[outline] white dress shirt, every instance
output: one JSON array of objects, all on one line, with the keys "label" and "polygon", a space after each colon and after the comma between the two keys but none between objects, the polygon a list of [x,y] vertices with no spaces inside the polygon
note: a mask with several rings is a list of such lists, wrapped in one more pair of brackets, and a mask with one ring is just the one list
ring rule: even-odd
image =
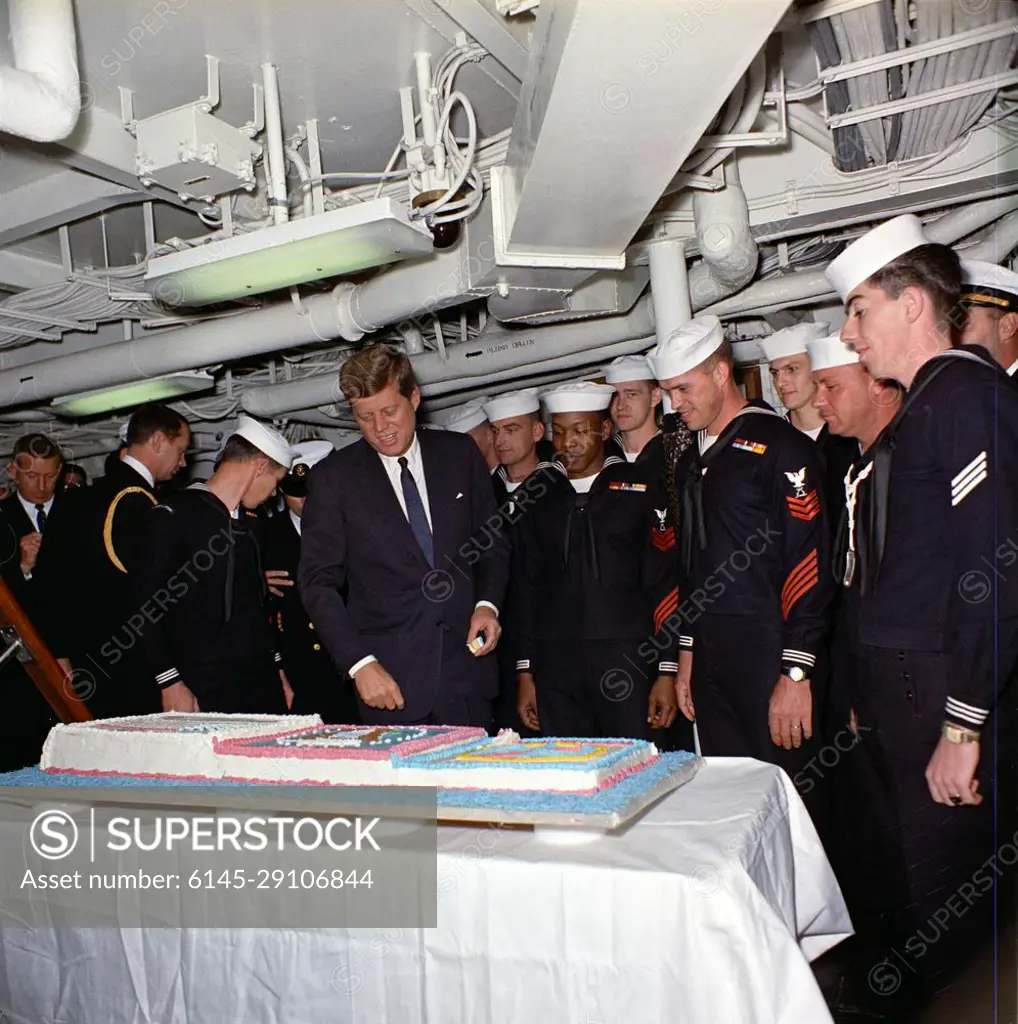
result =
[{"label": "white dress shirt", "polygon": [[128,465],[138,473],[148,483],[150,487],[155,487],[154,476],[147,466],[133,457],[124,453],[121,457],[121,461]]},{"label": "white dress shirt", "polygon": [[[35,531],[39,533],[38,522],[38,511],[34,503],[27,501],[18,491],[18,498],[30,520]],[[54,499],[52,497],[43,504],[43,510],[48,518],[51,511]]]},{"label": "white dress shirt", "polygon": [[288,509],[288,514],[295,529],[299,536],[301,535],[301,517],[293,512],[292,509]]},{"label": "white dress shirt", "polygon": [[[390,456],[378,453],[402,511],[409,522],[401,478],[402,468],[399,463],[400,458],[406,458],[409,470],[416,484],[430,528],[433,533],[433,527],[427,488],[419,440],[415,434],[410,448],[400,456]],[[378,661],[374,655],[369,655],[357,662],[347,671],[351,678],[367,664]],[[483,606],[492,609],[497,618],[499,613],[498,608],[490,602],[481,600],[475,604],[475,610]]]},{"label": "white dress shirt", "polygon": [[[19,491],[18,498],[28,517],[33,526],[34,532],[39,532],[38,521],[38,511],[35,505],[24,498]],[[43,509],[48,518],[51,511],[54,500],[52,496],[47,502],[43,503]],[[32,576],[31,570],[23,574],[26,581],[30,580]]]},{"label": "white dress shirt", "polygon": [[1018,370],[1018,360],[1015,360],[1007,370],[1006,372],[1009,377],[1015,375],[1016,370]]},{"label": "white dress shirt", "polygon": [[408,518],[401,478],[402,468],[399,463],[400,458],[407,458],[408,468],[415,482],[428,520],[429,528],[433,529],[426,482],[419,441],[415,434],[410,448],[401,456],[389,456],[378,453],[404,515]]}]

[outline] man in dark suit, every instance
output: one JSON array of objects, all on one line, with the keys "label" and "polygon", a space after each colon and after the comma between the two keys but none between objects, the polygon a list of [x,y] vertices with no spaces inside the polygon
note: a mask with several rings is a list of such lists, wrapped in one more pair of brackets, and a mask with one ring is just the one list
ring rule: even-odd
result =
[{"label": "man in dark suit", "polygon": [[[54,506],[54,495],[63,462],[60,450],[51,439],[39,432],[22,436],[16,443],[8,469],[14,485],[14,491],[0,502],[0,571],[5,582],[30,619],[36,620],[39,605],[34,574],[44,531],[48,534],[47,522]],[[0,735],[0,769],[9,770],[36,763],[47,732],[56,719],[29,676],[15,660],[0,667],[0,684],[4,692],[5,715]]]},{"label": "man in dark suit", "polygon": [[49,648],[70,675],[72,689],[97,718],[159,712],[161,708],[158,688],[143,685],[134,650],[139,628],[135,596],[129,576],[146,553],[138,549],[143,519],[156,503],[156,487],[174,476],[184,466],[191,433],[186,419],[164,405],[143,406],[130,417],[125,447],[106,463],[106,474],[89,488],[74,489],[61,499],[48,529],[45,550],[37,565],[36,582],[46,599],[39,623]]},{"label": "man in dark suit", "polygon": [[372,346],[349,358],[341,370],[340,385],[357,418],[363,439],[328,456],[315,470],[303,516],[300,585],[306,607],[339,671],[353,677],[365,723],[424,723],[490,726],[492,700],[497,692],[497,660],[490,656],[502,632],[498,616],[509,574],[509,551],[497,513],[489,473],[474,441],[454,432],[416,430],[420,391],[408,357],[384,346]]}]

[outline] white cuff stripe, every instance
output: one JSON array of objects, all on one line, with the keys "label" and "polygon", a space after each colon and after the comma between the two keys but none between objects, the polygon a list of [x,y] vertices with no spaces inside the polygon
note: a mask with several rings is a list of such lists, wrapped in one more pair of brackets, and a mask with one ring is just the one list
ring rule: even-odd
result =
[{"label": "white cuff stripe", "polygon": [[815,665],[815,656],[808,653],[794,650],[785,649],[782,654],[783,660],[797,663],[812,667]]},{"label": "white cuff stripe", "polygon": [[518,660],[516,664],[516,671],[529,671],[530,667],[530,660]]},{"label": "white cuff stripe", "polygon": [[685,647],[693,647],[693,638],[686,636],[680,636],[679,639],[680,646]]},{"label": "white cuff stripe", "polygon": [[672,674],[678,672],[678,662],[666,662],[662,661],[659,665],[659,673]]},{"label": "white cuff stripe", "polygon": [[985,722],[989,715],[989,711],[966,704],[949,697],[946,702],[946,713],[952,716],[981,725]]},{"label": "white cuff stripe", "polygon": [[156,682],[162,682],[176,677],[180,674],[175,668],[171,668],[156,675]]}]

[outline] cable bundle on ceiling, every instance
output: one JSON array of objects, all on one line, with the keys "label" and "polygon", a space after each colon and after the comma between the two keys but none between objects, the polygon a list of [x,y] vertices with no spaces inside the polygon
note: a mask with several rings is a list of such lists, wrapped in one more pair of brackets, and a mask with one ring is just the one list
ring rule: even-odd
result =
[{"label": "cable bundle on ceiling", "polygon": [[[958,3],[953,0],[925,0],[912,6],[915,13],[914,23],[904,23],[908,6],[883,0],[811,23],[808,29],[822,69],[869,59],[897,49],[941,39],[1014,17],[1018,11],[1015,0],[991,3]],[[995,98],[994,90],[834,129],[835,163],[839,170],[851,172],[940,153],[973,130]],[[1009,70],[1018,50],[1018,34],[1010,33],[999,38],[974,45],[961,45],[949,52],[826,85],[825,94],[829,114],[840,114],[894,100],[907,99]]]}]

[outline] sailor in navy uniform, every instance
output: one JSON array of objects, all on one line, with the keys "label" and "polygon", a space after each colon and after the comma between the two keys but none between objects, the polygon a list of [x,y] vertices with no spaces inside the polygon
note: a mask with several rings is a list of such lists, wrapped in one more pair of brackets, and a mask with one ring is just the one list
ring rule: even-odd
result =
[{"label": "sailor in navy uniform", "polygon": [[647,355],[657,377],[688,426],[698,432],[697,444],[680,459],[678,471],[684,482],[681,545],[679,704],[687,718],[696,722],[703,754],[750,757],[780,765],[790,774],[815,815],[823,811],[820,782],[801,773],[820,747],[814,733],[822,712],[824,676],[816,661],[824,643],[833,584],[829,566],[829,541],[821,458],[812,440],[767,406],[748,403],[735,384],[731,351],[717,317],[702,315],[680,328]]},{"label": "sailor in navy uniform", "polygon": [[150,678],[160,688],[163,710],[285,714],[293,694],[280,667],[280,658],[267,600],[257,507],[275,494],[277,485],[289,469],[294,454],[283,435],[244,414],[228,439],[211,478],[173,495],[147,513],[141,544],[148,555],[131,574],[140,613],[147,618],[137,644]]},{"label": "sailor in navy uniform", "polygon": [[[692,434],[678,416],[661,417],[663,425],[658,429],[657,417],[667,399],[658,386],[654,373],[645,355],[629,355],[616,358],[604,371],[605,382],[614,387],[616,393],[610,408],[617,430],[613,438],[618,444],[626,460],[643,468],[663,491],[668,503],[669,521],[674,524],[679,523],[680,509],[675,473],[679,455],[693,444]],[[675,721],[663,735],[655,735],[655,743],[663,749],[692,750],[694,745],[691,725],[683,715],[677,715]]]},{"label": "sailor in navy uniform", "polygon": [[1013,379],[1018,368],[1018,273],[993,263],[962,260],[961,265],[963,282],[960,304],[965,313],[965,320],[962,327],[961,340],[965,345],[980,345],[987,349]]},{"label": "sailor in navy uniform", "polygon": [[[830,686],[828,691],[825,739],[828,748],[838,750],[838,758],[825,757],[824,775],[830,784],[831,807],[838,811],[831,818],[827,851],[858,933],[882,912],[886,903],[872,883],[874,852],[866,837],[873,810],[867,795],[875,791],[868,774],[872,770],[858,748],[850,704],[858,656],[858,590],[843,587],[836,567],[844,564],[844,556],[834,558],[836,588],[829,641]],[[856,456],[840,482],[841,494],[831,512],[831,521],[838,524],[835,552],[846,549],[849,542],[849,508],[854,521],[859,501],[866,495],[859,491],[859,473],[866,463],[865,455],[900,408],[902,390],[896,382],[874,380],[861,364],[857,353],[837,336],[829,336],[807,343],[816,389],[813,403],[831,434],[850,443]]]},{"label": "sailor in navy uniform", "polygon": [[429,421],[434,426],[439,426],[443,429],[471,436],[481,453],[489,472],[493,473],[497,471],[499,464],[494,448],[490,425],[484,411],[484,405],[487,400],[487,396],[471,400],[457,407],[431,414]]},{"label": "sailor in navy uniform", "polygon": [[[544,436],[538,388],[528,388],[498,395],[483,406],[490,427],[495,452],[500,464],[491,476],[502,529],[512,545],[518,522],[547,491],[546,483],[551,474],[559,475],[559,467],[539,458],[538,447]],[[537,736],[520,717],[517,705],[516,651],[519,633],[510,590],[507,594],[502,613],[504,637],[496,653],[499,661],[499,693],[495,709],[495,729],[512,728],[522,735]]]},{"label": "sailor in navy uniform", "polygon": [[674,649],[662,631],[663,622],[676,608],[674,525],[669,520],[662,484],[644,467],[604,453],[612,428],[607,412],[614,388],[582,381],[561,385],[541,395],[551,419],[559,470],[540,482],[548,490],[519,522],[515,530],[512,598],[519,620],[519,709],[524,722],[550,736],[651,738],[652,730],[667,729],[675,719]]},{"label": "sailor in navy uniform", "polygon": [[360,722],[358,704],[352,681],[339,675],[303,604],[297,580],[299,567],[302,517],[309,479],[313,467],[334,450],[330,441],[310,440],[293,445],[295,458],[290,471],[279,484],[285,503],[285,511],[271,518],[264,526],[264,563],[270,590],[277,599],[271,605],[278,634],[277,643],[281,664],[294,695],[290,708],[292,714],[318,714],[327,724],[356,724]]},{"label": "sailor in navy uniform", "polygon": [[777,331],[758,342],[775,388],[787,412],[788,421],[816,442],[823,458],[825,470],[825,491],[830,508],[840,508],[844,475],[857,453],[853,440],[833,434],[813,404],[816,391],[808,347],[811,342],[829,336],[829,324],[822,322],[805,322]]},{"label": "sailor in navy uniform", "polygon": [[[895,853],[880,872],[898,899],[891,936],[912,977],[936,989],[992,934],[994,909],[1010,914],[1014,905],[1004,891],[1007,872],[991,869],[1001,838],[1013,836],[1015,802],[1008,775],[1015,734],[1001,693],[1018,658],[1018,579],[1010,569],[1018,542],[1018,393],[984,348],[952,348],[949,319],[959,299],[962,272],[952,249],[928,242],[918,218],[907,214],[880,225],[851,245],[825,272],[846,304],[848,318],[841,337],[855,348],[871,376],[895,379],[907,389],[901,408],[869,452],[854,532],[855,547],[839,567],[847,583],[859,589],[859,659],[852,699],[865,751],[884,787],[872,805],[879,847]],[[958,892],[964,894],[960,913],[952,902]],[[951,912],[949,925],[942,920],[945,905]]]},{"label": "sailor in navy uniform", "polygon": [[645,356],[631,355],[616,358],[604,371],[605,381],[616,390],[610,408],[617,431],[614,436],[627,462],[633,463],[639,460],[654,460],[663,471],[664,453],[657,421],[662,395]]}]

